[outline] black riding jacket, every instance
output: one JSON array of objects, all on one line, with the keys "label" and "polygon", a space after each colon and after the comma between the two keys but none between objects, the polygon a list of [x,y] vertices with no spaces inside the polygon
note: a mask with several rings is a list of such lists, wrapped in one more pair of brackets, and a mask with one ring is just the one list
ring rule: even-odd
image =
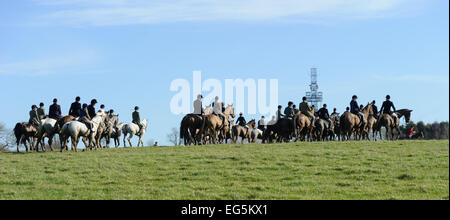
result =
[{"label": "black riding jacket", "polygon": [[330,116],[329,117],[329,113],[327,109],[326,108],[322,108],[317,112],[319,117],[319,118],[323,119],[328,120]]},{"label": "black riding jacket", "polygon": [[246,121],[244,117],[239,117],[236,122],[237,122],[237,124],[241,126],[245,126],[246,125]]},{"label": "black riding jacket", "polygon": [[350,112],[354,114],[358,114],[360,111],[359,105],[358,105],[357,101],[353,100],[350,102]]},{"label": "black riding jacket", "polygon": [[392,113],[391,108],[394,110],[395,113],[396,109],[394,105],[391,101],[387,100],[388,101],[384,101],[382,106],[380,110],[380,112],[391,114]]},{"label": "black riding jacket", "polygon": [[73,103],[72,103],[69,111],[69,115],[70,115],[76,118],[77,117],[79,117],[81,112],[81,104],[79,102],[75,102]]}]

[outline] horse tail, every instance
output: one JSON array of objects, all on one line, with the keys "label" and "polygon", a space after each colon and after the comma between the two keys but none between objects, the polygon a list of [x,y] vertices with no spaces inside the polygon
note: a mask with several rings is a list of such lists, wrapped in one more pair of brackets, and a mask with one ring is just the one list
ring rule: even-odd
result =
[{"label": "horse tail", "polygon": [[13,131],[16,138],[16,143],[18,146],[21,139],[22,135],[21,131],[21,127],[24,125],[21,123],[17,123],[14,128]]}]

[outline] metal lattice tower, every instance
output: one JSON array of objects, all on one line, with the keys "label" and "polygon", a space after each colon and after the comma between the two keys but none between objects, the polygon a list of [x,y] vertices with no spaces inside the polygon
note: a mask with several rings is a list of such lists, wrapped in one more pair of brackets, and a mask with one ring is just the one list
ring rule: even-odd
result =
[{"label": "metal lattice tower", "polygon": [[308,92],[306,92],[306,96],[307,100],[310,104],[315,106],[316,111],[320,108],[323,100],[323,93],[318,91],[319,87],[319,86],[317,82],[317,69],[315,68],[311,68],[311,78],[310,91]]}]

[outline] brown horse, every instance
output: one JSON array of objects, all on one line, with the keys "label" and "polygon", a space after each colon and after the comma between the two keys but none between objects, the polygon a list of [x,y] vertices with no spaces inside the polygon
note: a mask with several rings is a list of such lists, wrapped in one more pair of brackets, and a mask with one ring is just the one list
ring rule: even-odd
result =
[{"label": "brown horse", "polygon": [[360,112],[363,114],[363,118],[364,122],[361,123],[359,116],[350,112],[346,112],[342,115],[340,119],[341,131],[341,139],[343,140],[345,139],[349,141],[353,132],[354,137],[354,141],[359,139],[358,135],[362,133],[367,126],[367,120],[370,114],[374,115],[373,114],[372,106],[370,103]]},{"label": "brown horse", "polygon": [[235,144],[237,141],[240,136],[241,138],[241,144],[245,143],[244,142],[244,139],[248,139],[248,142],[251,143],[252,137],[252,129],[256,128],[255,127],[255,119],[254,119],[250,121],[244,126],[240,126],[240,125],[233,126],[232,131],[233,143]]},{"label": "brown horse", "polygon": [[[226,125],[222,124],[222,120],[219,116],[212,114],[204,116],[206,120],[205,123],[204,132],[209,134],[210,138],[210,142],[216,144],[219,136],[219,133],[225,134],[226,130]],[[223,113],[225,117],[225,123],[230,123],[230,117],[233,118],[235,117],[234,109],[233,105],[228,105],[224,112]]]},{"label": "brown horse", "polygon": [[34,150],[34,142],[36,141],[38,133],[38,128],[37,126],[30,123],[17,123],[13,131],[16,138],[17,150],[17,152],[20,152],[19,147],[21,143],[25,146],[26,150],[27,153],[29,150],[27,143],[27,141],[30,145],[30,150]]},{"label": "brown horse", "polygon": [[397,139],[399,138],[401,134],[400,125],[400,120],[402,117],[406,117],[405,118],[406,123],[409,123],[411,115],[412,110],[406,109],[402,109],[395,112],[394,112],[398,117],[396,121],[388,114],[381,114],[377,123],[376,126],[377,131],[380,133],[380,139],[382,139],[381,132],[381,128],[384,127],[386,128],[386,139],[389,140],[394,140],[394,130],[396,130],[398,134]]},{"label": "brown horse", "polygon": [[[311,125],[311,121],[309,117],[305,115],[300,112],[298,112],[296,116],[296,127],[295,131],[296,135],[296,139],[305,140],[309,139],[309,141],[312,141],[312,136],[313,126]],[[314,115],[315,111],[314,107],[312,107],[310,112],[308,112],[312,115]]]},{"label": "brown horse", "polygon": [[201,142],[205,120],[205,116],[192,114],[188,114],[183,118],[181,123],[180,126],[180,136],[184,141],[184,146],[188,146],[192,144],[198,145]]}]

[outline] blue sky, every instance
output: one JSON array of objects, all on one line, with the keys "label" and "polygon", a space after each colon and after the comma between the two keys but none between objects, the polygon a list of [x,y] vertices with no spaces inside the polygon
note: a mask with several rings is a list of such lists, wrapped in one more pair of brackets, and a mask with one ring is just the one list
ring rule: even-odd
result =
[{"label": "blue sky", "polygon": [[[170,82],[178,77],[192,80],[192,71],[199,70],[203,72],[203,79],[214,78],[219,80],[241,78],[268,79],[276,77],[279,81],[279,103],[284,105],[290,100],[298,103],[307,89],[310,67],[318,67],[320,90],[324,92],[325,103],[343,112],[353,94],[358,95],[363,104],[375,99],[381,104],[386,94],[390,94],[397,107],[414,109],[412,120],[429,122],[449,120],[449,2],[445,0],[324,0],[320,1],[292,0],[249,0],[233,1],[211,0],[148,1],[138,0],[18,0],[0,2],[0,77],[2,84],[0,98],[3,104],[0,110],[0,122],[12,127],[16,122],[28,120],[28,112],[31,105],[45,102],[48,108],[54,96],[58,98],[65,113],[78,94],[86,104],[92,97],[119,113],[121,121],[131,121],[131,112],[135,105],[141,106],[141,117],[151,120],[146,140],[153,139],[167,145],[166,135],[173,127],[177,127],[182,116],[170,114],[169,101],[175,93],[169,90]],[[260,118],[258,114],[247,118]]]}]

